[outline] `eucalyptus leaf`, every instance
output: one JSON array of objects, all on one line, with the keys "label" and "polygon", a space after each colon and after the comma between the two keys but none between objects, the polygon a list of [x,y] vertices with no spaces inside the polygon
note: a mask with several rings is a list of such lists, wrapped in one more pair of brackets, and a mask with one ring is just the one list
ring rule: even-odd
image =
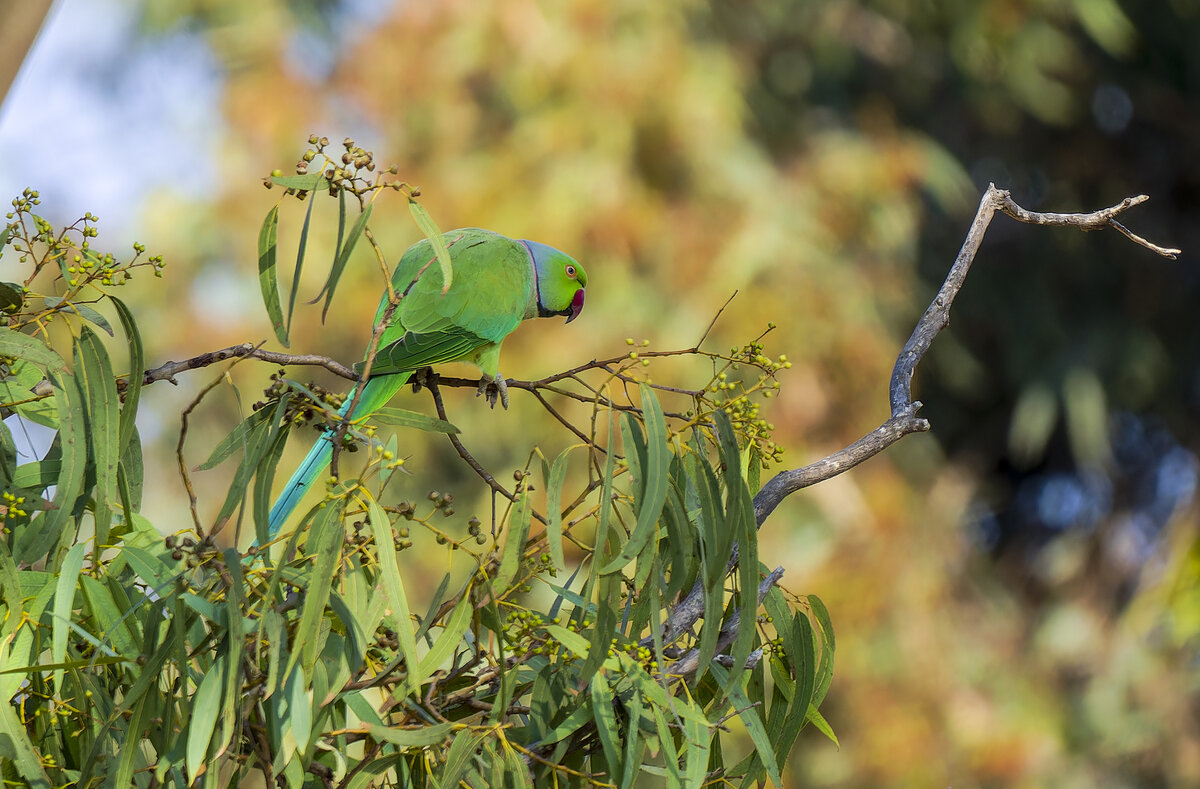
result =
[{"label": "eucalyptus leaf", "polygon": [[433,248],[440,266],[443,283],[442,293],[446,294],[453,283],[453,268],[447,244],[443,235],[430,215],[422,205],[410,197],[409,202],[410,211],[416,223],[428,240]]},{"label": "eucalyptus leaf", "polygon": [[280,300],[277,263],[277,245],[279,206],[275,205],[268,212],[261,227],[258,241],[259,269],[259,279],[264,305],[276,337],[284,347],[288,347],[288,337]]},{"label": "eucalyptus leaf", "polygon": [[374,412],[370,418],[372,422],[402,427],[413,428],[428,432],[456,434],[461,432],[458,428],[449,422],[414,411],[391,407],[383,407]]}]

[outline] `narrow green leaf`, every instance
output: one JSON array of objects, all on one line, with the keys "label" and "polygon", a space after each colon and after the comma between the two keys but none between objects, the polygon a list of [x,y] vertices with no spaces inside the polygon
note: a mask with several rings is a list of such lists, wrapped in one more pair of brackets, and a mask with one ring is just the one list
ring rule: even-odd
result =
[{"label": "narrow green leaf", "polygon": [[336,499],[326,503],[318,512],[310,531],[305,551],[315,559],[308,581],[300,620],[293,635],[291,660],[288,669],[289,673],[298,660],[301,664],[306,674],[310,674],[316,660],[320,624],[323,619],[341,553],[340,547],[345,536],[341,520],[345,499]]},{"label": "narrow green leaf", "polygon": [[14,487],[39,490],[53,484],[61,471],[61,461],[35,461],[18,466],[11,480]]},{"label": "narrow green leaf", "polygon": [[505,545],[499,568],[492,579],[494,593],[498,596],[503,596],[508,590],[519,568],[532,518],[532,502],[528,493],[521,493],[514,503],[509,521]]},{"label": "narrow green leaf", "polygon": [[744,481],[738,476],[727,476],[727,527],[735,530],[739,549],[738,590],[737,600],[740,612],[739,625],[731,653],[734,662],[729,672],[731,683],[738,684],[747,659],[753,647],[756,625],[756,614],[758,607],[758,585],[760,578],[760,566],[758,557],[757,528],[751,495]]},{"label": "narrow green leaf", "polygon": [[741,479],[741,455],[729,416],[724,410],[716,410],[714,414],[714,419],[717,429],[718,442],[720,449],[722,472],[727,479]]},{"label": "narrow green leaf", "polygon": [[449,422],[414,411],[391,407],[385,407],[377,410],[371,415],[370,420],[376,423],[417,429],[428,432],[456,434],[461,432],[458,428]]},{"label": "narrow green leaf", "polygon": [[623,767],[620,785],[620,789],[629,789],[637,776],[639,764],[641,760],[640,748],[644,747],[645,741],[641,734],[640,729],[642,714],[642,696],[638,693],[633,693],[628,705],[628,724],[626,728]]},{"label": "narrow green leaf", "polygon": [[67,368],[66,361],[43,342],[31,336],[18,332],[6,327],[0,327],[0,356],[14,357],[27,360],[51,372],[64,372]]},{"label": "narrow green leaf", "polygon": [[189,592],[185,592],[179,595],[179,600],[186,606],[214,624],[223,626],[226,610],[212,601]]},{"label": "narrow green leaf", "polygon": [[486,737],[490,735],[486,732],[474,733],[463,732],[454,737],[452,744],[446,754],[445,766],[436,778],[439,785],[445,789],[457,789],[460,783],[460,779],[469,767],[477,746]]},{"label": "narrow green leaf", "polygon": [[[336,267],[342,254],[343,242],[345,235],[347,212],[346,190],[338,190],[339,210],[338,218],[337,237],[334,249],[333,259],[331,263],[331,269]],[[330,287],[328,278],[316,296],[307,303],[312,304],[317,303]]]},{"label": "narrow green leaf", "polygon": [[[91,619],[90,625],[98,628],[96,644],[104,647],[105,651],[135,660],[139,653],[140,639],[135,637],[125,620],[125,615],[128,609],[119,604],[109,587],[99,580],[86,574],[78,576]],[[71,623],[73,631],[80,633],[82,629]]]},{"label": "narrow green leaf", "polygon": [[807,618],[797,612],[791,619],[791,626],[787,627],[782,624],[788,622],[787,618],[775,620],[777,633],[783,637],[786,656],[795,680],[786,716],[782,727],[773,733],[773,748],[777,756],[777,763],[781,770],[791,749],[808,717],[814,688],[815,644],[813,632]]},{"label": "narrow green leaf", "polygon": [[328,181],[322,172],[318,172],[301,175],[270,176],[270,182],[283,187],[295,189],[299,191],[311,191],[328,186]]},{"label": "narrow green leaf", "polygon": [[649,541],[657,532],[657,525],[666,497],[669,485],[669,468],[671,455],[667,439],[665,420],[661,407],[653,390],[645,382],[641,386],[641,399],[647,431],[646,460],[641,470],[644,479],[636,481],[635,489],[644,490],[638,506],[637,524],[619,556],[600,569],[602,574],[609,574],[621,569],[640,554]]},{"label": "narrow green leaf", "polygon": [[[269,541],[269,511],[273,501],[272,488],[276,471],[284,450],[290,430],[290,424],[271,424],[274,437],[256,466],[254,474],[253,503],[253,520],[257,544],[264,545]],[[285,393],[284,398],[290,398],[290,393]]]},{"label": "narrow green leaf", "polygon": [[[355,774],[349,779],[348,783],[344,783],[345,789],[369,789],[373,787],[389,785],[382,779],[391,771],[403,772],[404,760],[408,757],[403,753],[394,753],[373,760],[355,769]],[[411,782],[405,782],[405,777],[401,776],[399,786],[411,785]],[[481,786],[484,784],[475,784]]]},{"label": "narrow green leaf", "polygon": [[368,724],[367,728],[372,736],[403,748],[424,748],[442,744],[452,734],[453,724],[449,723],[440,723],[419,728],[403,728],[382,726],[374,724]]},{"label": "narrow green leaf", "polygon": [[683,728],[687,742],[687,748],[685,765],[686,785],[692,787],[702,786],[707,772],[711,745],[712,731],[706,722],[702,723],[691,717],[686,717],[683,722]]},{"label": "narrow green leaf", "polygon": [[298,750],[304,755],[308,752],[312,736],[313,713],[312,706],[311,689],[305,686],[305,673],[297,666],[290,672],[287,683],[287,698],[288,702],[285,723],[287,730],[294,739]]},{"label": "narrow green leaf", "polygon": [[425,616],[420,618],[420,625],[415,635],[415,639],[418,643],[427,637],[429,629],[438,623],[433,620],[440,609],[451,580],[449,572],[443,576],[431,598]]},{"label": "narrow green leaf", "polygon": [[359,240],[362,236],[373,211],[374,203],[369,203],[353,226],[338,254],[331,269],[326,283],[322,290],[325,297],[325,302],[322,311],[322,322],[324,322],[338,283],[353,251]]},{"label": "narrow green leaf", "polygon": [[449,290],[453,281],[453,267],[446,241],[436,224],[423,206],[410,197],[409,202],[410,211],[416,223],[431,244],[439,262],[443,281],[443,295]]},{"label": "narrow green leaf", "polygon": [[533,789],[529,768],[519,753],[511,745],[507,740],[500,740],[503,747],[506,772],[504,786],[510,786],[516,789]]},{"label": "narrow green leaf", "polygon": [[817,672],[817,682],[813,695],[813,703],[818,706],[824,699],[832,680],[833,672],[833,661],[836,644],[831,618],[825,604],[815,595],[808,595],[807,599],[818,623],[821,644],[820,649],[820,660]]},{"label": "narrow green leaf", "polygon": [[644,489],[644,477],[643,470],[646,464],[647,456],[647,449],[646,440],[640,425],[632,412],[625,412],[622,416],[620,422],[624,455],[633,479],[632,492],[636,503],[641,501]]},{"label": "narrow green leaf", "polygon": [[840,748],[840,744],[832,728],[816,707],[810,704],[807,717],[808,721],[812,722],[815,727],[838,747]]},{"label": "narrow green leaf", "polygon": [[[316,201],[314,195],[310,195],[307,199],[307,206],[297,251],[297,255],[288,302],[288,307],[285,328],[285,334],[290,335],[290,330],[299,288],[313,207]],[[323,175],[320,180],[324,180]]]},{"label": "narrow green leaf", "polygon": [[594,554],[589,575],[582,591],[582,596],[589,600],[600,575],[599,570],[602,564],[603,554],[608,542],[609,522],[612,514],[613,484],[615,472],[616,449],[614,445],[615,438],[614,415],[610,413],[607,448],[605,466],[602,479],[594,547]]},{"label": "narrow green leaf", "polygon": [[598,517],[593,558],[588,578],[583,590],[584,599],[590,599],[594,589],[596,597],[595,611],[596,617],[591,634],[588,656],[580,668],[577,681],[582,684],[587,682],[605,661],[617,624],[617,603],[622,578],[614,575],[601,576],[599,570],[608,556],[608,534],[612,509],[613,487],[616,451],[613,445],[615,433],[612,418],[610,414],[607,457],[601,487],[600,512]]},{"label": "narrow green leaf", "polygon": [[109,534],[113,515],[112,506],[117,500],[117,470],[120,454],[120,433],[119,402],[111,362],[98,336],[85,325],[75,346],[76,377],[82,376],[86,386],[88,411],[88,437],[91,443],[93,467],[96,483],[94,502],[94,514],[96,533],[96,554],[109,545]]},{"label": "narrow green leaf", "polygon": [[[0,599],[10,612],[24,611],[24,598],[37,594],[31,589],[26,589],[26,584],[40,588],[49,583],[55,576],[51,573],[38,573],[34,571],[26,571],[19,573],[5,541],[0,540]],[[19,617],[15,619],[6,615],[0,618],[0,643],[19,626],[24,626]]]},{"label": "narrow green leaf", "polygon": [[344,693],[338,698],[345,701],[350,714],[364,724],[374,723],[382,726],[382,720],[370,701],[365,698],[363,693],[370,693],[374,699],[374,688],[369,690]]},{"label": "narrow green leaf", "polygon": [[488,718],[489,724],[499,725],[506,715],[515,692],[518,678],[518,671],[511,668],[501,670],[499,689],[491,701],[493,706]]},{"label": "narrow green leaf", "polygon": [[87,417],[83,407],[83,399],[73,378],[50,373],[53,386],[55,406],[60,419],[58,439],[61,455],[60,468],[53,506],[31,522],[30,527],[22,532],[13,553],[17,562],[30,563],[44,559],[53,543],[61,537],[66,541],[68,529],[73,542],[73,507],[83,488],[88,459],[88,449],[86,441]]},{"label": "narrow green leaf", "polygon": [[[84,554],[86,547],[85,543],[75,543],[67,553],[57,572],[53,612],[51,661],[59,665],[65,661],[68,635],[76,589],[83,564]],[[63,672],[60,668],[53,673],[53,684],[56,689],[62,689]]]},{"label": "narrow green leaf", "polygon": [[258,244],[260,288],[266,310],[276,337],[284,347],[288,347],[288,337],[283,317],[278,283],[277,258],[277,239],[279,212],[279,205],[274,205],[266,216],[260,231]]},{"label": "narrow green leaf", "polygon": [[[8,616],[6,622],[0,623],[0,633],[3,637],[0,641],[0,666],[26,666],[31,663],[41,662],[36,658],[42,646],[34,641],[37,628],[28,626],[28,622],[38,622],[51,602],[56,590],[54,584],[46,583],[31,601],[26,601],[16,609],[23,610],[23,616]],[[22,685],[28,686],[29,668],[0,670],[0,699],[11,699]],[[12,557],[7,554],[6,547],[0,540],[0,565],[12,570]],[[5,583],[6,589],[10,588],[10,583]],[[1,703],[0,707],[9,707]]]},{"label": "narrow green leaf", "polygon": [[[333,261],[335,262],[341,253],[343,242],[345,235],[347,212],[347,204],[346,191],[338,189],[339,208],[337,232]],[[314,303],[318,299],[313,299],[310,303]]]},{"label": "narrow green leaf", "polygon": [[60,297],[46,296],[43,300],[45,306],[52,308],[59,308],[60,312],[72,313],[96,325],[106,332],[110,337],[115,336],[112,326],[103,315],[88,305],[70,302]]},{"label": "narrow green leaf", "polygon": [[683,778],[678,765],[679,758],[669,724],[664,713],[664,708],[655,704],[651,704],[650,709],[658,734],[659,743],[664,755],[663,760],[666,766],[668,783],[668,788],[683,787]]},{"label": "narrow green leaf", "polygon": [[[25,295],[22,286],[12,282],[0,282],[0,312],[11,314],[19,310],[24,303]],[[8,227],[0,228],[0,248],[4,247],[4,242],[7,238]]]},{"label": "narrow green leaf", "polygon": [[547,478],[547,538],[554,567],[561,569],[565,568],[561,505],[562,489],[568,465],[568,455],[573,447],[569,447],[560,453],[553,464]]},{"label": "narrow green leaf", "polygon": [[[112,775],[112,787],[137,786],[132,777],[135,769],[142,766],[142,749],[136,746],[142,738],[140,733],[148,724],[152,717],[151,710],[155,706],[153,697],[144,697],[132,706],[132,712],[127,723],[122,741],[125,746],[119,749],[119,759],[116,770]],[[95,764],[97,760],[91,759],[88,764]]]},{"label": "narrow green leaf", "polygon": [[144,463],[139,433],[136,428],[118,463],[118,488],[124,520],[127,524],[135,521],[141,508],[144,483]]},{"label": "narrow green leaf", "polygon": [[715,654],[718,640],[724,617],[724,582],[722,577],[718,577],[716,584],[705,585],[704,610],[704,618],[701,627],[698,649],[698,666],[694,681],[698,683],[708,669]]},{"label": "narrow green leaf", "polygon": [[663,512],[667,531],[666,540],[671,551],[670,562],[670,577],[663,595],[666,599],[674,599],[680,592],[694,584],[696,572],[695,533],[688,519],[678,491],[673,487],[669,492]]},{"label": "narrow green leaf", "polygon": [[135,574],[148,584],[156,596],[170,594],[166,586],[174,581],[178,574],[175,569],[149,550],[136,546],[125,544],[121,546],[121,553]]},{"label": "narrow green leaf", "polygon": [[3,758],[12,760],[12,765],[21,779],[23,785],[39,789],[51,789],[52,783],[44,768],[42,760],[30,739],[28,733],[18,718],[16,707],[7,702],[0,704],[0,742],[6,743],[3,749]]},{"label": "narrow green leaf", "polygon": [[371,526],[382,572],[382,584],[384,593],[390,604],[398,641],[409,670],[409,691],[417,691],[423,679],[419,667],[412,618],[407,596],[400,573],[391,523],[386,513],[374,498],[364,492]]},{"label": "narrow green leaf", "polygon": [[240,553],[234,548],[226,548],[223,552],[224,561],[231,580],[227,588],[226,638],[227,650],[225,698],[231,700],[223,708],[222,740],[216,744],[218,752],[223,750],[232,737],[241,721],[237,719],[238,704],[233,701],[239,698],[242,687],[242,659],[245,648],[244,633],[246,629],[242,612],[244,601],[244,583]]},{"label": "narrow green leaf", "polygon": [[474,608],[471,602],[469,588],[463,590],[461,598],[453,610],[444,628],[431,649],[420,662],[418,673],[421,677],[431,676],[454,652],[462,641],[462,637],[471,621]]},{"label": "narrow green leaf", "polygon": [[[226,498],[216,517],[216,523],[222,523],[231,515],[236,507],[243,502],[251,480],[258,469],[262,458],[271,448],[274,442],[273,430],[278,430],[288,403],[287,399],[282,399],[276,405],[272,412],[252,427],[248,435],[243,435],[245,451],[228,489]],[[259,412],[268,410],[264,408]]]},{"label": "narrow green leaf", "polygon": [[221,708],[224,681],[223,672],[225,668],[223,657],[218,656],[204,676],[191,702],[191,715],[188,722],[185,760],[187,773],[190,780],[194,780],[199,773],[201,767],[206,765],[209,746]]},{"label": "narrow green leaf", "polygon": [[[0,407],[15,403],[21,403],[11,407],[23,417],[42,425],[57,430],[58,420],[51,397],[33,399],[35,387],[46,378],[40,367],[24,359],[16,359],[7,365],[7,375],[0,367]],[[15,459],[15,449],[13,455]]]},{"label": "narrow green leaf", "polygon": [[776,754],[756,707],[752,705],[744,690],[722,666],[715,664],[709,668],[724,689],[730,702],[745,726],[771,782],[778,787],[782,787],[783,783],[779,767],[776,763]]},{"label": "narrow green leaf", "polygon": [[563,721],[546,732],[541,742],[546,745],[562,741],[583,726],[593,720],[593,712],[586,704],[580,704]]},{"label": "narrow green leaf", "polygon": [[109,296],[116,310],[129,346],[129,370],[120,417],[120,435],[119,444],[123,454],[135,435],[135,421],[143,382],[144,356],[144,349],[136,321],[128,307],[117,297]]},{"label": "narrow green leaf", "polygon": [[[259,630],[261,643],[265,643],[267,650],[267,681],[265,685],[264,698],[269,699],[282,688],[283,682],[282,669],[287,657],[287,642],[284,618],[272,607],[268,607],[261,618]],[[272,599],[269,595],[266,599]]]},{"label": "narrow green leaf", "polygon": [[546,625],[544,629],[551,636],[562,646],[568,649],[578,658],[583,658],[587,656],[589,643],[586,637],[579,633],[559,625]]},{"label": "narrow green leaf", "polygon": [[728,545],[723,553],[720,545],[733,541],[731,535],[728,541],[723,540],[720,533],[724,529],[719,504],[719,487],[715,476],[706,458],[698,454],[690,453],[687,461],[689,481],[693,486],[699,505],[698,533],[700,538],[704,571],[704,581],[707,588],[719,582],[724,576],[729,556]]}]

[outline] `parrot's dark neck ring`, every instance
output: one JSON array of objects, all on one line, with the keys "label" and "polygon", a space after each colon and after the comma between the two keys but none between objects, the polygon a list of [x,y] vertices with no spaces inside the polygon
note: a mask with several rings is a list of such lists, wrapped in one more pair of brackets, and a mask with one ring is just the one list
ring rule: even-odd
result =
[{"label": "parrot's dark neck ring", "polygon": [[525,247],[529,256],[532,276],[535,289],[535,298],[538,317],[551,317],[565,313],[552,312],[546,309],[542,302],[540,291],[540,279],[535,257],[532,249],[527,240],[521,240],[522,245]]},{"label": "parrot's dark neck ring", "polygon": [[532,248],[526,240],[521,240],[522,245],[526,248],[529,258],[532,276],[535,289],[535,297],[539,315],[543,310],[540,292],[540,284],[536,261]]}]

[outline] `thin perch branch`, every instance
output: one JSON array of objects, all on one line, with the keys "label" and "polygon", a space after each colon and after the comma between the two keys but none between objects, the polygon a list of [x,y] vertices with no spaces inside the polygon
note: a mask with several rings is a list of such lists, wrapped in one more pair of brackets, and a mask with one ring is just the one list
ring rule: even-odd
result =
[{"label": "thin perch branch", "polygon": [[297,365],[320,366],[335,374],[352,381],[357,381],[359,376],[350,369],[330,358],[314,354],[295,355],[270,351],[250,343],[246,343],[206,353],[180,361],[169,361],[154,369],[146,370],[143,374],[143,385],[148,385],[161,380],[167,380],[176,385],[175,375],[190,370],[202,368],[234,358],[253,358],[279,365]]}]

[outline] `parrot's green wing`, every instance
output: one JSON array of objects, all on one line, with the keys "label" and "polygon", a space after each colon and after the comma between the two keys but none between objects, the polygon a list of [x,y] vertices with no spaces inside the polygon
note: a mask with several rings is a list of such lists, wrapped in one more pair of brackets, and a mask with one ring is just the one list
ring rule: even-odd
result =
[{"label": "parrot's green wing", "polygon": [[[416,244],[402,259],[392,279],[394,291],[403,295],[388,330],[394,329],[397,323],[407,332],[419,334],[465,331],[491,342],[501,342],[524,318],[536,316],[536,286],[528,250],[521,242],[485,230],[468,229],[446,234],[454,264],[454,277],[450,288],[444,293],[441,272],[437,266],[428,266],[433,254],[427,242]],[[384,299],[377,316],[378,321],[387,309]]]},{"label": "parrot's green wing", "polygon": [[[379,350],[370,369],[371,377],[412,371],[420,368],[468,358],[480,348],[492,342],[464,329],[423,334],[407,333],[397,341]],[[361,374],[364,363],[357,363],[354,370]]]}]

